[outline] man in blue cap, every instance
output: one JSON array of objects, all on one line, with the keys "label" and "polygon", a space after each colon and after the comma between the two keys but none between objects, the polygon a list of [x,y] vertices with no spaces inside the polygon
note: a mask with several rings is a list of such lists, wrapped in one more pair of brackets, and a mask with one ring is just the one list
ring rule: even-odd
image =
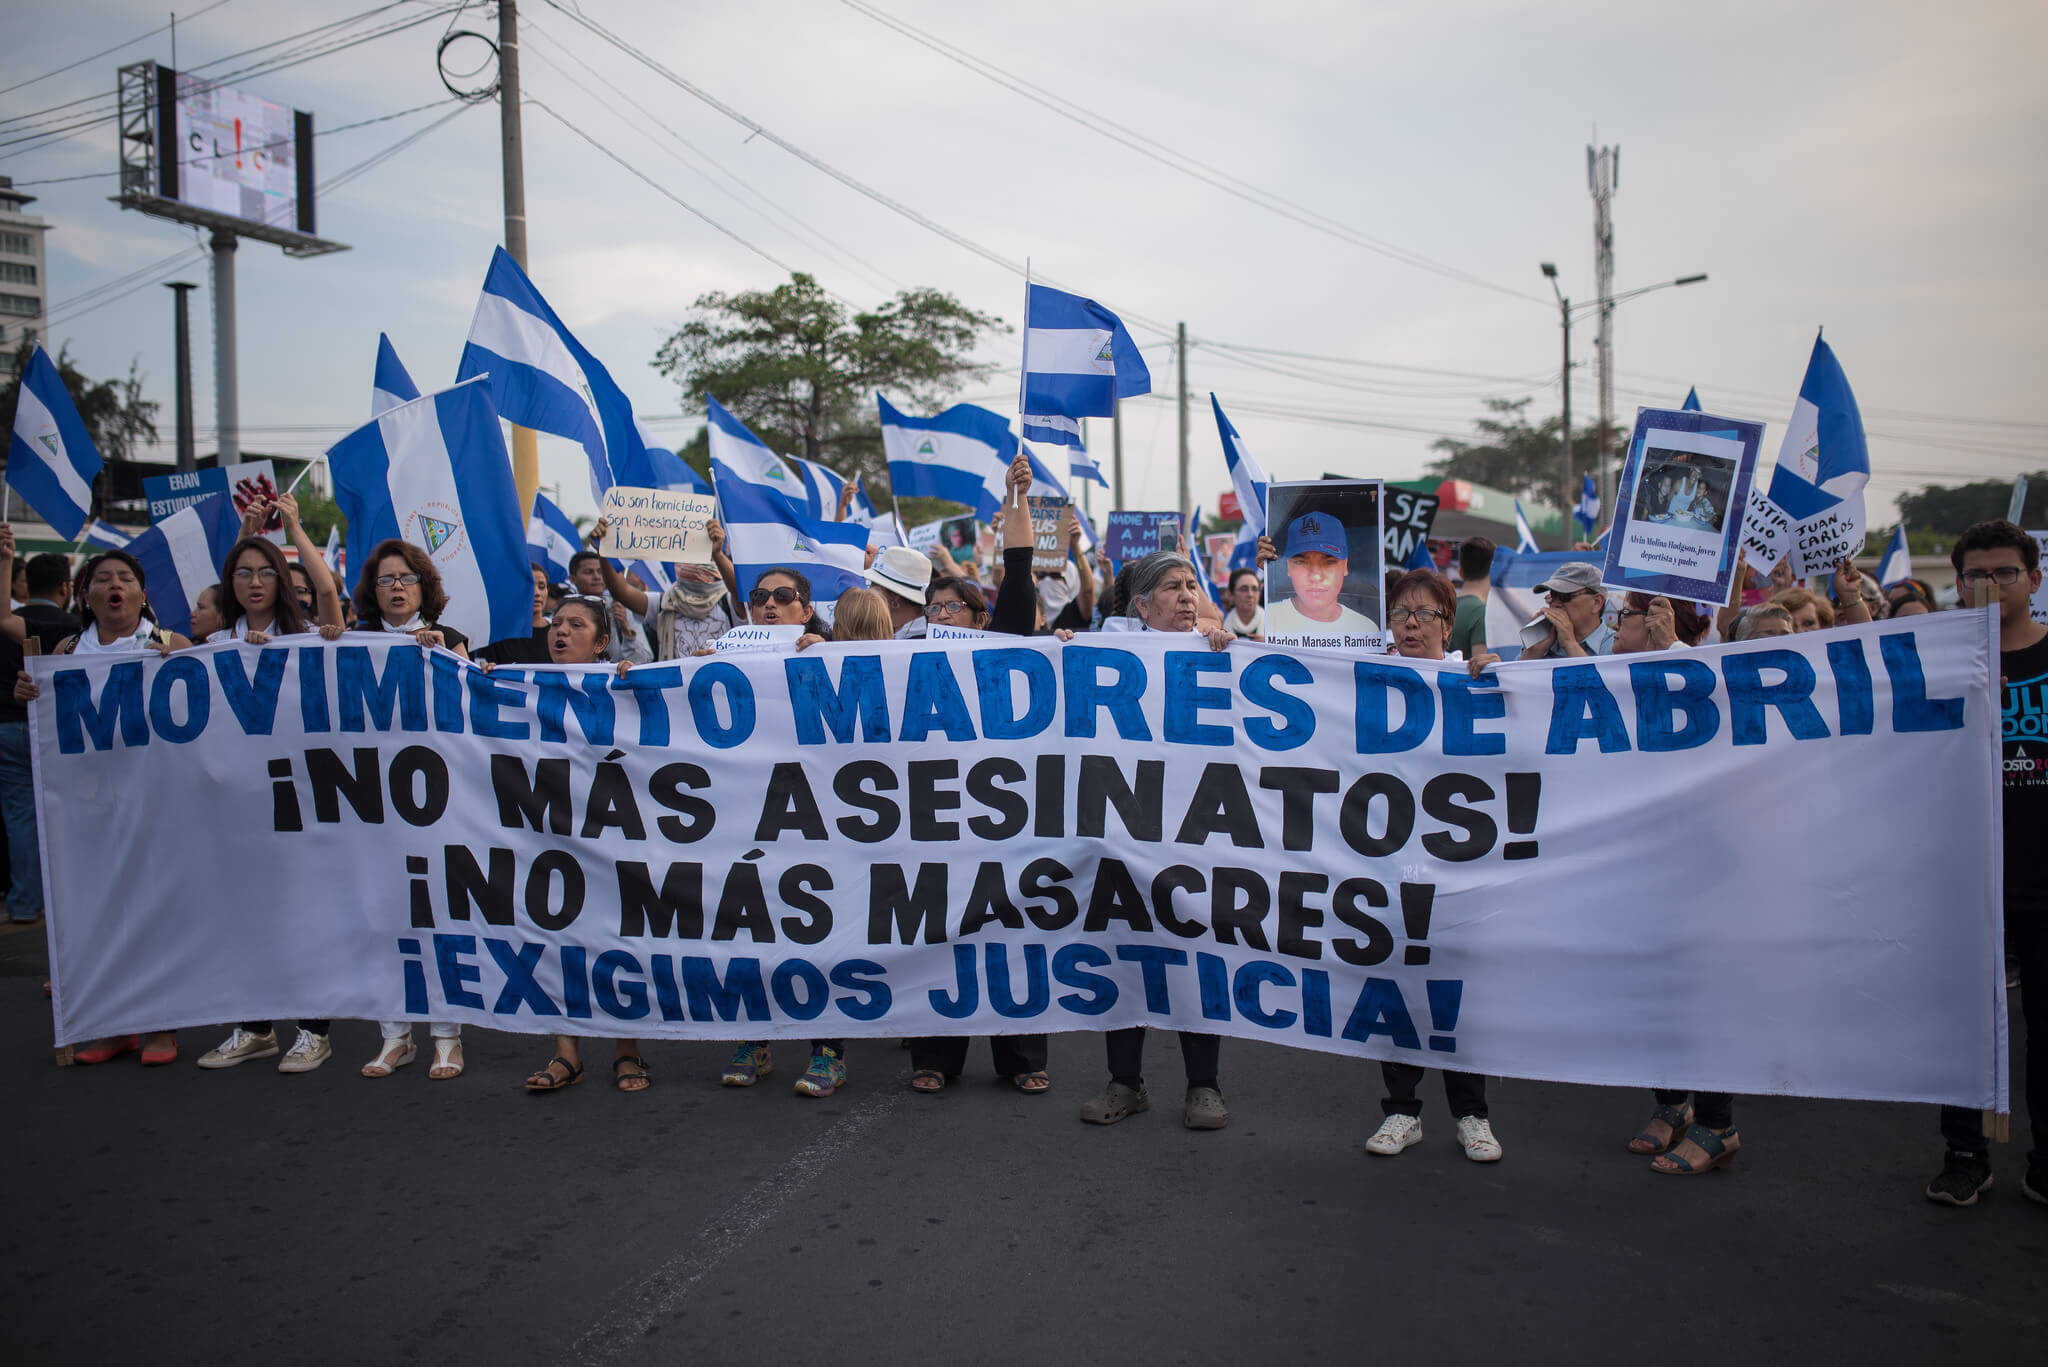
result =
[{"label": "man in blue cap", "polygon": [[1348,530],[1334,517],[1324,512],[1309,512],[1287,524],[1283,553],[1291,595],[1271,602],[1267,614],[1267,638],[1302,635],[1302,644],[1360,646],[1380,632],[1373,620],[1339,601],[1349,570]]}]

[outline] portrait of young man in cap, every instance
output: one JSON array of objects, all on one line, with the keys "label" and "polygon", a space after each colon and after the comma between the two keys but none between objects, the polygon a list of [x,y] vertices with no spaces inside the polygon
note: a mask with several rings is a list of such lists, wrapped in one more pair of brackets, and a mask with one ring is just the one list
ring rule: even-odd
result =
[{"label": "portrait of young man in cap", "polygon": [[[1291,518],[1285,525],[1278,544],[1278,563],[1269,568],[1268,637],[1306,646],[1349,648],[1366,646],[1381,634],[1373,615],[1360,607],[1377,608],[1378,557],[1359,575],[1354,575],[1352,532],[1335,512],[1319,508]],[[1377,525],[1366,528],[1365,544],[1376,549],[1380,543]]]}]

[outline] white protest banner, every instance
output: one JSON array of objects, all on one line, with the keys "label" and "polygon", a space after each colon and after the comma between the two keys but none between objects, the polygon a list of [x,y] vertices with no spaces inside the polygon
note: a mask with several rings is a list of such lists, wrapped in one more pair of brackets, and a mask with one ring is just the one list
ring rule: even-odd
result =
[{"label": "white protest banner", "polygon": [[933,621],[927,624],[925,639],[934,641],[957,640],[989,640],[989,633],[983,630],[969,627],[951,625],[941,622]]},{"label": "white protest banner", "polygon": [[711,564],[712,548],[707,525],[717,517],[716,500],[708,495],[659,489],[615,486],[605,492],[601,512],[607,526],[598,550],[604,555],[620,559],[692,564]]},{"label": "white protest banner", "polygon": [[[30,709],[59,1041],[266,1017],[445,1020],[506,1031],[730,1040],[1178,1027],[1468,1071],[1602,1084],[1887,1099],[2005,1110],[1997,661],[1989,613],[1955,612],[1703,650],[1504,666],[1474,681],[1462,667],[1207,643],[1188,634],[837,645],[636,667],[474,667],[396,636],[29,660],[40,694]],[[1800,813],[1886,793],[1888,835],[1861,840],[1757,810],[1749,795],[1767,785]],[[236,859],[193,858],[234,829]]]},{"label": "white protest banner", "polygon": [[729,628],[718,637],[713,645],[714,653],[722,655],[738,653],[766,651],[790,651],[805,630],[801,624],[742,624]]}]

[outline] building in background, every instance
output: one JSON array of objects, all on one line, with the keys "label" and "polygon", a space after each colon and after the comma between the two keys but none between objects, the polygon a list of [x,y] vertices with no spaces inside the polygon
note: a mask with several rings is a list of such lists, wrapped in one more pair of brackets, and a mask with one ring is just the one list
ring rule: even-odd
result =
[{"label": "building in background", "polygon": [[0,347],[10,354],[25,337],[41,338],[46,332],[47,284],[43,238],[49,226],[43,218],[23,211],[36,198],[13,189],[12,177],[0,176]]}]

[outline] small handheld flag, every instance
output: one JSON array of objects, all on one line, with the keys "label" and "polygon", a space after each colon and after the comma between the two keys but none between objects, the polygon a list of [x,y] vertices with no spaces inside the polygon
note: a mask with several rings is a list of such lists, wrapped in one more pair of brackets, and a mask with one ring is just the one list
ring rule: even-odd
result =
[{"label": "small handheld flag", "polygon": [[1768,497],[1793,523],[1792,573],[1801,577],[1830,572],[1837,561],[1860,551],[1865,538],[1864,489],[1871,477],[1867,444],[1858,406],[1841,367],[1828,343],[1817,337],[1773,474]]},{"label": "small handheld flag", "polygon": [[1020,414],[1072,418],[1114,416],[1118,398],[1149,394],[1152,380],[1138,347],[1116,314],[1092,300],[1036,283],[1027,284]]},{"label": "small handheld flag", "polygon": [[16,410],[5,473],[6,481],[64,540],[76,540],[91,514],[92,484],[104,465],[52,359],[38,343],[20,380]]},{"label": "small handheld flag", "polygon": [[1911,577],[1912,567],[1903,520],[1897,526],[1876,572],[1876,577],[1880,588],[1887,589],[1893,584]]},{"label": "small handheld flag", "polygon": [[1239,502],[1241,516],[1253,542],[1266,531],[1267,476],[1248,451],[1242,438],[1224,414],[1213,391],[1211,398],[1231,480]]},{"label": "small handheld flag", "polygon": [[569,577],[569,561],[580,548],[581,536],[573,521],[551,500],[537,491],[526,535],[526,550],[531,561],[541,564],[553,584],[563,582]]},{"label": "small handheld flag", "polygon": [[1599,517],[1600,503],[1597,488],[1592,474],[1588,472],[1583,477],[1582,488],[1579,501],[1572,515],[1587,534],[1591,533]]}]

